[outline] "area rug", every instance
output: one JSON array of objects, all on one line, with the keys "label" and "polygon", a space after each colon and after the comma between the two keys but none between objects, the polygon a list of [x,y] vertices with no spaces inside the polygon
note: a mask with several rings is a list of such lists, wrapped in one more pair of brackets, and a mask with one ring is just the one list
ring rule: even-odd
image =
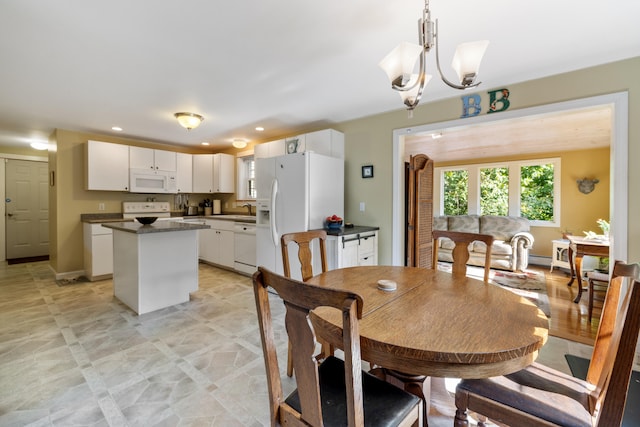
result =
[{"label": "area rug", "polygon": [[[491,269],[489,282],[493,284],[498,285],[529,300],[539,307],[544,312],[547,317],[551,317],[550,305],[546,289],[546,281],[544,273],[532,271],[518,272],[513,272]],[[467,266],[467,276],[477,279],[483,280],[484,274],[484,268],[473,266]],[[438,262],[438,269],[444,271],[451,272],[451,263],[443,262]]]},{"label": "area rug", "polygon": [[[622,424],[623,427],[635,427],[640,426],[640,406],[638,406],[638,402],[640,402],[640,372],[636,371],[632,371]],[[585,358],[569,354],[565,354],[565,359],[566,359],[572,374],[575,378],[585,379],[588,371],[590,360]]]}]

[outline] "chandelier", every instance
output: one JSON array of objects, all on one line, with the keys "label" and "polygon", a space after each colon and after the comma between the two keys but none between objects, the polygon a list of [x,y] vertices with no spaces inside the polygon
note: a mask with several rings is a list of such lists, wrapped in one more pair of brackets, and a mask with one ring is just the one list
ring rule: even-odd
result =
[{"label": "chandelier", "polygon": [[[450,87],[461,90],[478,86],[481,82],[475,82],[481,60],[490,41],[486,40],[465,43],[458,45],[452,62],[452,66],[459,77],[459,84],[449,81],[442,72],[440,65],[438,50],[438,21],[432,22],[429,7],[429,1],[425,0],[425,5],[422,18],[418,20],[419,32],[419,45],[403,42],[388,54],[378,65],[386,72],[394,90],[398,91],[404,103],[410,112],[418,105],[425,87],[432,76],[426,73],[426,54],[435,46],[436,65],[441,79]],[[419,63],[418,74],[414,73],[418,59]]]}]

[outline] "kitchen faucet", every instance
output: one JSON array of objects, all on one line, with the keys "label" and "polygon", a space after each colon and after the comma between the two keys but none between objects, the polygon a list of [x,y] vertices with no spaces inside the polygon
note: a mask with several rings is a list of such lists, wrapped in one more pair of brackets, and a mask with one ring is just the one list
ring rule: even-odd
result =
[{"label": "kitchen faucet", "polygon": [[249,203],[245,203],[247,204],[242,205],[242,207],[247,207],[248,209],[248,215],[252,216],[251,209],[252,205]]}]

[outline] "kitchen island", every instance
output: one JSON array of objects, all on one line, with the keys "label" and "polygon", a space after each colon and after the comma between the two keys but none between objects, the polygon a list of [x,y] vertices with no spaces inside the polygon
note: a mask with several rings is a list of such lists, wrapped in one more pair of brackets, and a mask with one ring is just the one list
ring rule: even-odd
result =
[{"label": "kitchen island", "polygon": [[113,261],[114,271],[113,275],[114,295],[138,314],[142,314],[189,301],[189,293],[198,290],[198,230],[211,228],[207,225],[166,221],[160,221],[146,226],[136,222],[114,222],[101,224],[102,226],[113,230]]}]

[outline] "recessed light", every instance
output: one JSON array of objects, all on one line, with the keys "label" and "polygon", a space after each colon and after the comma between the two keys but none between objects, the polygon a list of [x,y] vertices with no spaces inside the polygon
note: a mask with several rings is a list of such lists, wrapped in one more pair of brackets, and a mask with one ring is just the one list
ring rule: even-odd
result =
[{"label": "recessed light", "polygon": [[442,137],[443,136],[442,132],[438,132],[440,133],[432,133],[431,135],[432,139],[438,139]]},{"label": "recessed light", "polygon": [[113,126],[111,129],[114,131],[119,132],[123,131],[123,129],[122,128],[117,126]]},{"label": "recessed light", "polygon": [[260,132],[264,131],[264,127],[260,126],[259,126],[254,129],[259,132]]},{"label": "recessed light", "polygon": [[207,142],[201,142],[201,145],[206,146],[211,145]]}]

